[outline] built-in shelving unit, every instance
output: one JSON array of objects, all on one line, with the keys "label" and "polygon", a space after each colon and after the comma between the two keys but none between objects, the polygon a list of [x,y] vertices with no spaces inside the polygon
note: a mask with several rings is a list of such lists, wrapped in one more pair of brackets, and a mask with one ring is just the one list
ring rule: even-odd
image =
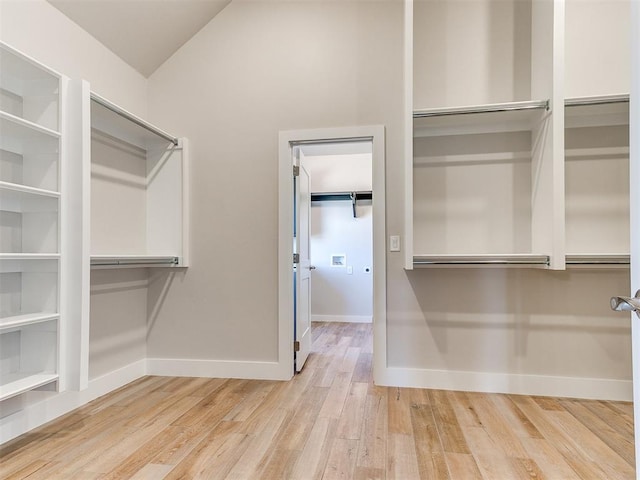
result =
[{"label": "built-in shelving unit", "polygon": [[62,151],[63,126],[62,122],[63,86],[66,79],[0,42],[0,397],[0,401],[42,387],[56,387],[60,377],[61,286],[61,205],[62,193],[60,173],[63,160]]},{"label": "built-in shelving unit", "polygon": [[566,261],[567,267],[585,266],[589,265],[619,267],[629,264],[629,95],[610,95],[604,96],[573,98],[565,100],[565,145]]},{"label": "built-in shelving unit", "polygon": [[91,178],[90,186],[91,196],[91,268],[156,267],[188,267],[187,230],[188,208],[186,140],[176,138],[92,92],[90,101],[91,119],[91,156],[90,160]]},{"label": "built-in shelving unit", "polygon": [[548,100],[417,110],[413,114],[413,267],[442,266],[492,265],[545,267],[549,266],[549,254],[534,252],[532,238],[532,207],[536,184],[532,164],[537,154],[534,132],[542,130],[550,113]]},{"label": "built-in shelving unit", "polygon": [[[488,2],[478,2],[465,8],[446,2],[415,2],[408,0],[405,4],[405,51],[406,179],[404,261],[406,269],[429,267],[473,267],[564,268],[562,223],[554,211],[563,209],[561,160],[556,156],[562,145],[557,116],[562,117],[564,105],[558,102],[557,86],[561,80],[560,58],[554,50],[553,25],[561,16],[559,4],[533,0],[522,10],[522,2],[508,1],[495,8]],[[473,29],[475,35],[468,37],[450,36],[458,29]],[[498,32],[488,26],[496,20],[502,25]],[[482,62],[491,58],[489,71]]]}]

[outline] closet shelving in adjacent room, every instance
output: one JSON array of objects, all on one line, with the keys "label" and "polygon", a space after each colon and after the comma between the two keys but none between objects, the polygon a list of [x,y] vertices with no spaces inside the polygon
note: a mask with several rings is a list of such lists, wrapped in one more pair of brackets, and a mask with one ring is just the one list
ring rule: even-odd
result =
[{"label": "closet shelving in adjacent room", "polygon": [[61,186],[63,122],[63,91],[67,79],[0,42],[0,361],[0,401],[42,387],[60,387],[61,290],[62,258],[61,206],[63,193]]},{"label": "closet shelving in adjacent room", "polygon": [[188,213],[187,166],[186,140],[177,138],[139,118],[98,95],[91,93],[90,105],[91,117],[90,195],[91,199],[91,268],[162,267],[188,267],[187,232]]},{"label": "closet shelving in adjacent room", "polygon": [[573,98],[565,100],[565,178],[566,214],[566,267],[629,267],[629,94]]}]

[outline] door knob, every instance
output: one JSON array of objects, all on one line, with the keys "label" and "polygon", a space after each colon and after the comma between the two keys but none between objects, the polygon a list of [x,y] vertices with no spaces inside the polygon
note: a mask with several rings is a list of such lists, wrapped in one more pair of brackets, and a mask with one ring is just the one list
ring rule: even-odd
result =
[{"label": "door knob", "polygon": [[309,270],[315,270],[316,268],[316,266],[311,265],[307,268],[309,268]]},{"label": "door knob", "polygon": [[635,311],[640,318],[640,290],[638,290],[635,295],[635,297],[625,297],[621,296],[611,297],[610,303],[612,310],[619,311]]}]

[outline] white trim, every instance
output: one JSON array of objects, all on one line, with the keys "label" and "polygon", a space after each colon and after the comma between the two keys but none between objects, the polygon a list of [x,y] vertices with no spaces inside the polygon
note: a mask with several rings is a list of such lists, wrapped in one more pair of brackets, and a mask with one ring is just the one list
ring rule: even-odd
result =
[{"label": "white trim", "polygon": [[288,131],[281,131],[279,137],[279,225],[278,262],[279,354],[278,359],[279,371],[285,380],[293,376],[293,272],[292,266],[293,244],[291,240],[293,220],[293,205],[292,144],[300,142],[328,142],[355,138],[372,140],[372,149],[373,271],[373,335],[374,351],[373,371],[375,383],[386,367],[386,266],[385,183],[385,130],[383,125],[367,126]]},{"label": "white trim", "polygon": [[227,378],[270,380],[282,380],[282,370],[279,362],[238,361],[212,360],[159,358],[147,358],[147,374],[161,376],[184,377]]},{"label": "white trim", "polygon": [[386,386],[391,386],[491,393],[517,394],[619,401],[632,401],[632,382],[628,380],[617,380],[596,378],[551,376],[516,374],[458,371],[434,370],[388,367],[377,383]]},{"label": "white trim", "polygon": [[57,394],[50,398],[35,403],[12,414],[0,419],[0,444],[4,443],[61,416],[99,397],[115,390],[141,377],[146,375],[146,360],[143,359],[92,380],[88,384],[88,388],[82,391],[68,391]]},{"label": "white trim", "polygon": [[311,322],[330,322],[353,323],[372,323],[374,318],[370,315],[311,315]]},{"label": "white trim", "polygon": [[414,132],[413,125],[413,52],[413,35],[414,9],[413,0],[404,0],[404,113],[404,186],[405,192],[404,225],[404,238],[400,248],[404,248],[403,256],[405,270],[413,270],[413,253],[414,249],[413,240],[413,139]]}]

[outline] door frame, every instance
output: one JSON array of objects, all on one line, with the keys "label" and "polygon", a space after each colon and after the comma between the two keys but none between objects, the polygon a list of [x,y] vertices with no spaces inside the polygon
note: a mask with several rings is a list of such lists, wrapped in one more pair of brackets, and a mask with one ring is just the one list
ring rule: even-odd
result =
[{"label": "door frame", "polygon": [[387,366],[386,343],[386,275],[385,172],[385,128],[381,125],[281,131],[279,135],[279,212],[278,243],[278,362],[282,379],[291,379],[294,373],[293,330],[294,315],[293,270],[292,266],[293,258],[292,226],[294,219],[293,196],[293,163],[292,148],[297,145],[304,144],[332,143],[359,140],[372,141],[372,188],[373,194],[372,205],[373,239],[373,368],[374,382],[378,383]]}]

